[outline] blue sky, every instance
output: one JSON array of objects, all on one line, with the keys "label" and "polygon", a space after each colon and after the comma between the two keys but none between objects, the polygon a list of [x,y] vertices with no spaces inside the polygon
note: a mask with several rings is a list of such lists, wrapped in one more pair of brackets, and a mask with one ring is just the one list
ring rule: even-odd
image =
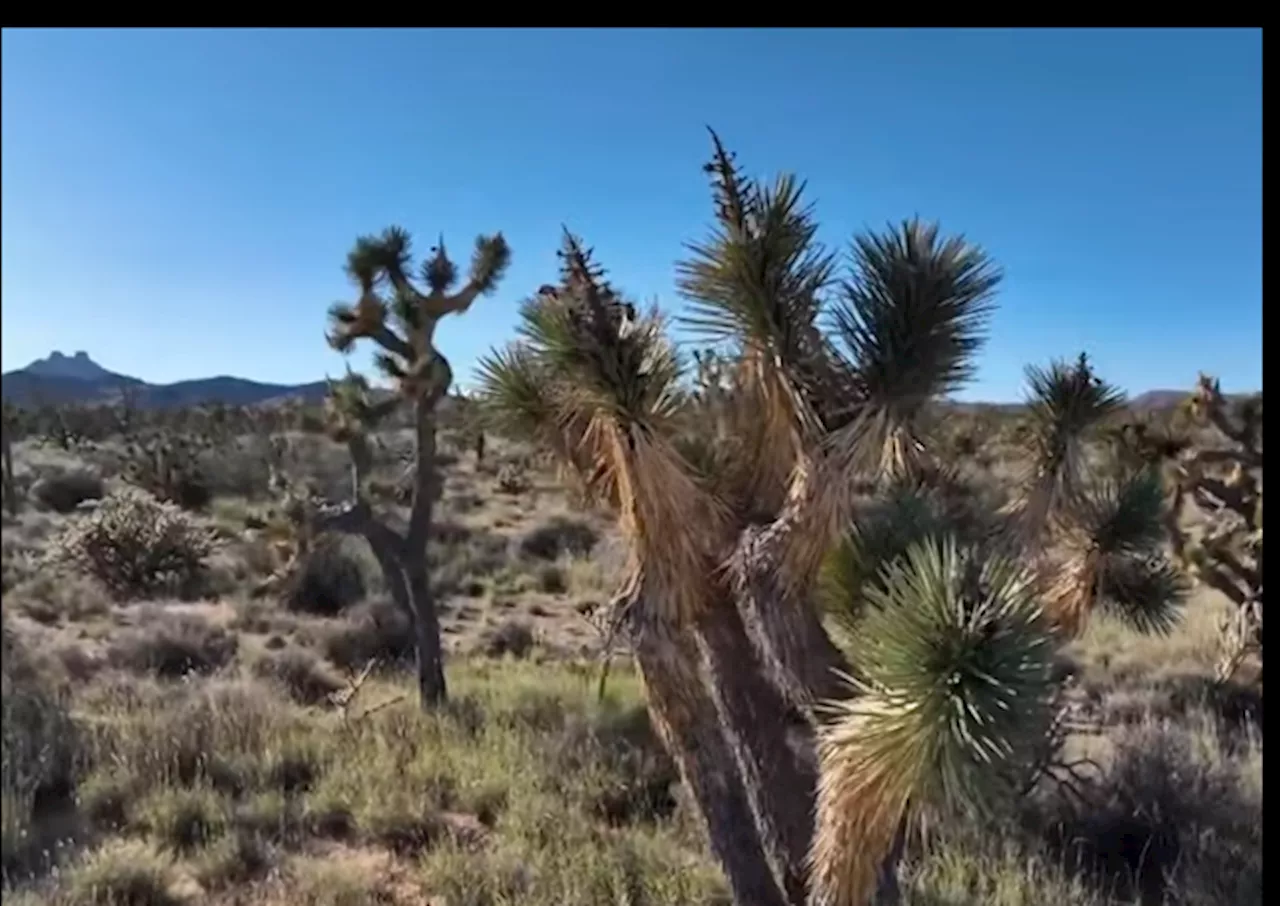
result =
[{"label": "blue sky", "polygon": [[962,396],[1006,401],[1020,394],[1023,365],[1088,350],[1106,377],[1131,390],[1189,386],[1200,369],[1217,373],[1230,391],[1261,387],[1261,31],[650,30],[302,31],[5,31],[2,58],[3,368],[17,368],[51,351],[84,349],[109,369],[159,382],[222,374],[293,383],[342,372],[343,362],[322,340],[328,303],[353,295],[341,268],[354,236],[395,223],[410,228],[424,252],[439,232],[464,261],[476,233],[503,230],[513,249],[513,266],[498,293],[440,327],[439,343],[465,381],[477,356],[513,335],[518,300],[554,277],[560,223],[582,234],[628,293],[676,310],[673,269],[685,242],[705,234],[711,211],[702,165],[708,155],[707,123],[715,127],[751,173],[796,172],[807,180],[828,242],[844,246],[855,230],[919,213],[986,246],[1008,275],[977,379]]}]

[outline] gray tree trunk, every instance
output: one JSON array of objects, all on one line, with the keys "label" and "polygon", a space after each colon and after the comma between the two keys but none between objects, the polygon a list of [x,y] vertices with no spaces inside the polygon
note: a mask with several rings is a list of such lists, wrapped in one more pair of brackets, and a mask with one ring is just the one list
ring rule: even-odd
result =
[{"label": "gray tree trunk", "polygon": [[740,771],[699,667],[700,656],[692,634],[650,624],[631,628],[634,655],[646,689],[648,705],[656,729],[680,771],[703,820],[713,852],[724,872],[736,906],[790,906],[791,901],[783,892],[770,866]]},{"label": "gray tree trunk", "polygon": [[417,679],[421,706],[424,711],[433,710],[445,702],[447,696],[439,622],[424,556],[421,561],[409,565],[406,570],[407,588],[414,621]]},{"label": "gray tree trunk", "polygon": [[812,728],[802,713],[789,704],[764,671],[732,603],[725,600],[700,620],[697,629],[697,644],[707,672],[705,679],[736,765],[743,779],[751,809],[777,880],[791,906],[804,906],[807,899],[807,861],[814,830],[814,805],[817,781]]}]

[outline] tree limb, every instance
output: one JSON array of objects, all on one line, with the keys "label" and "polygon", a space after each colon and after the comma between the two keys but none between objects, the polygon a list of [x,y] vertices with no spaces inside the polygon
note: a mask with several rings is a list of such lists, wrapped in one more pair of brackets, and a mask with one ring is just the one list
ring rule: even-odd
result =
[{"label": "tree limb", "polygon": [[367,335],[388,352],[410,361],[414,359],[414,352],[410,344],[404,339],[396,334],[384,324],[376,328],[369,330]]},{"label": "tree limb", "polygon": [[485,288],[477,279],[472,279],[459,292],[452,294],[434,292],[422,298],[422,305],[429,316],[438,318],[447,314],[462,313],[467,311],[476,298],[483,294]]}]

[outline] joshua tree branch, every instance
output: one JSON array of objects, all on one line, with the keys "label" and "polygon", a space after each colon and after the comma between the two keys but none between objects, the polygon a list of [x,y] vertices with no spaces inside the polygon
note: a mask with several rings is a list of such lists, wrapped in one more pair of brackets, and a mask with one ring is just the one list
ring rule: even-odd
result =
[{"label": "joshua tree branch", "polygon": [[463,313],[467,311],[476,298],[484,293],[485,288],[477,279],[472,279],[459,292],[452,294],[435,292],[423,297],[423,306],[430,316],[437,318],[447,314]]},{"label": "joshua tree branch", "polygon": [[386,351],[407,360],[412,360],[414,353],[410,344],[384,324],[369,331],[368,336]]},{"label": "joshua tree branch", "polygon": [[1207,585],[1217,590],[1232,600],[1236,605],[1243,606],[1248,599],[1248,595],[1220,569],[1215,566],[1203,566],[1197,575],[1199,579]]},{"label": "joshua tree branch", "polygon": [[1215,508],[1225,507],[1239,514],[1246,514],[1251,509],[1246,500],[1246,495],[1218,480],[1206,477],[1200,477],[1195,488],[1196,504],[1210,508]]},{"label": "joshua tree branch", "polygon": [[398,264],[393,264],[388,267],[386,272],[388,280],[396,291],[412,299],[419,300],[423,297]]}]

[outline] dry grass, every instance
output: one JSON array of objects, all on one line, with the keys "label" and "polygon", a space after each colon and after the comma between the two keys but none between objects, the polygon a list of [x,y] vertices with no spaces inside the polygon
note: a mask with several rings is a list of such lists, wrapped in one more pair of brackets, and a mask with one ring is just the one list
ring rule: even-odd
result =
[{"label": "dry grass", "polygon": [[[244,530],[266,489],[250,444],[210,478],[217,495],[199,520],[218,537],[203,600],[120,602],[83,575],[51,573],[44,560],[70,515],[29,508],[3,524],[4,626],[21,647],[21,669],[11,675],[6,651],[5,902],[75,906],[434,904],[728,904],[728,895],[670,763],[649,728],[637,680],[624,661],[614,665],[605,702],[595,701],[596,665],[587,663],[603,641],[589,618],[614,591],[622,561],[610,526],[577,510],[527,456],[492,444],[484,470],[468,454],[449,453],[433,555],[453,701],[443,714],[423,717],[413,705],[408,622],[389,600],[368,552],[348,539],[322,549],[303,583],[284,599],[253,599],[248,592],[269,568],[263,546]],[[1261,903],[1261,694],[1209,684],[1220,601],[1201,595],[1170,637],[1142,638],[1103,618],[1067,651],[1081,729],[1068,748],[1097,762],[1083,805],[1057,788],[1039,789],[997,827],[945,824],[914,850],[904,870],[906,902],[920,906],[1145,906]],[[90,461],[23,443],[17,452],[26,487],[48,476],[93,470],[112,490],[120,482],[100,449]],[[346,478],[339,450],[309,437],[309,460],[322,481],[339,487]],[[378,667],[344,713],[331,700],[372,659]],[[991,482],[1017,465],[999,448],[983,452]],[[37,743],[12,756],[10,710],[14,738]]]}]

